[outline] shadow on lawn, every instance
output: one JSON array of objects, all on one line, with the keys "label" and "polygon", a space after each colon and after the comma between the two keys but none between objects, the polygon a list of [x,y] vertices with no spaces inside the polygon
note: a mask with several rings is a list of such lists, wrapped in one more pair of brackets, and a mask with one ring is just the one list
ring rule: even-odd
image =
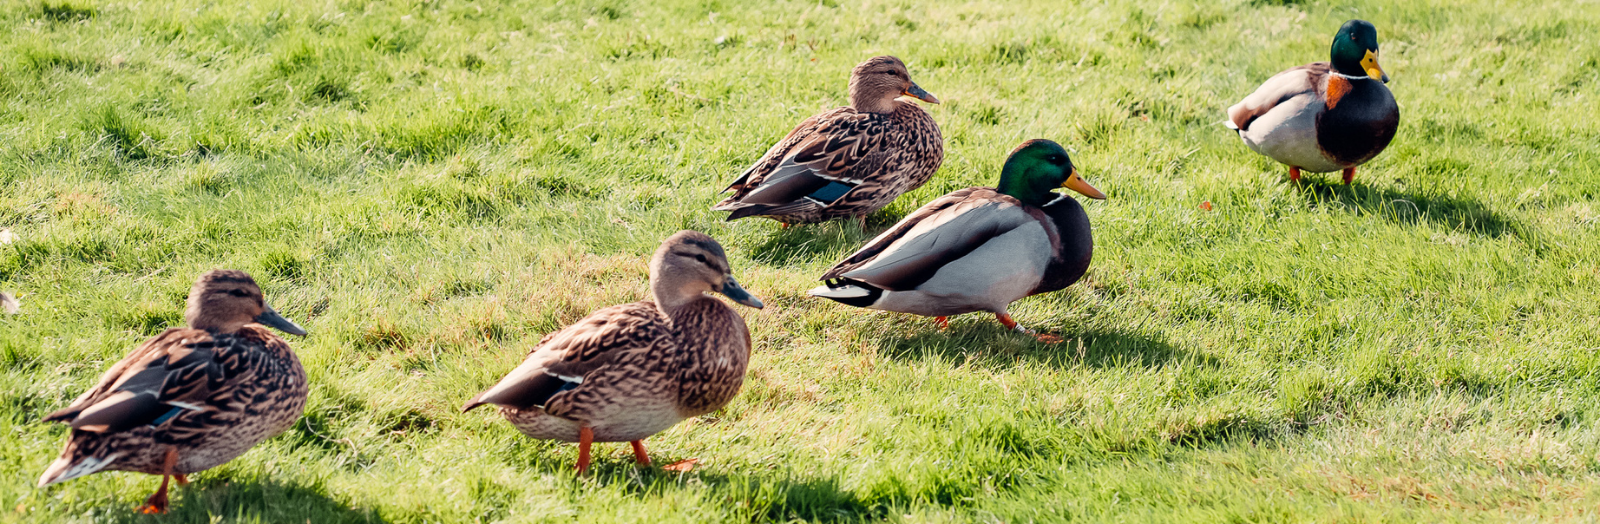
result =
[{"label": "shadow on lawn", "polygon": [[[234,481],[223,478],[207,479],[203,477],[186,487],[173,486],[170,492],[172,502],[167,515],[157,518],[138,513],[134,504],[109,513],[109,521],[122,523],[149,522],[191,522],[198,523],[233,522],[385,523],[377,511],[353,508],[328,496],[320,489],[274,482]],[[159,485],[159,478],[152,476],[149,485],[151,492]]]},{"label": "shadow on lawn", "polygon": [[864,230],[852,219],[844,219],[815,224],[794,225],[786,229],[777,230],[759,245],[749,249],[751,259],[764,264],[775,265],[800,264],[810,263],[818,256],[830,255],[842,251],[838,256],[846,256],[898,222],[903,217],[885,210],[869,215]]},{"label": "shadow on lawn", "polygon": [[640,470],[629,461],[618,461],[613,467],[597,468],[595,479],[599,484],[618,486],[635,497],[661,497],[664,491],[691,481],[701,483],[726,496],[728,506],[742,517],[755,521],[854,522],[881,520],[887,516],[888,509],[878,504],[867,504],[855,493],[845,489],[835,478],[800,478],[776,472],[774,476],[734,475],[699,472],[683,474],[661,470],[658,466]]},{"label": "shadow on lawn", "polygon": [[1357,182],[1347,187],[1341,183],[1326,183],[1307,178],[1297,188],[1312,206],[1334,205],[1368,214],[1376,215],[1395,223],[1408,224],[1426,222],[1445,229],[1460,230],[1475,234],[1499,238],[1511,235],[1534,246],[1533,232],[1526,225],[1497,213],[1475,200],[1456,198],[1445,195],[1429,194],[1380,189],[1361,184],[1358,175]]},{"label": "shadow on lawn", "polygon": [[1068,368],[1077,366],[1108,367],[1127,365],[1158,367],[1172,363],[1187,362],[1210,367],[1220,365],[1214,358],[1175,347],[1165,341],[1145,334],[1119,330],[1093,329],[1077,332],[1051,332],[1064,340],[1058,343],[1045,343],[1004,328],[986,314],[973,314],[988,321],[983,323],[959,322],[953,316],[949,329],[942,333],[928,320],[928,329],[908,336],[887,335],[880,339],[879,353],[890,358],[900,360],[915,359],[930,355],[957,362],[993,368],[1010,367],[1023,360],[1058,368]]}]

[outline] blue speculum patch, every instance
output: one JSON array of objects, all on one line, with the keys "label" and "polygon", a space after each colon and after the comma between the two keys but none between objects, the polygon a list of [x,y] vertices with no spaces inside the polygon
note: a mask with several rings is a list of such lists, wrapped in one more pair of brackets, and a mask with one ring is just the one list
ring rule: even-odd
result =
[{"label": "blue speculum patch", "polygon": [[830,204],[841,198],[847,193],[854,188],[854,186],[836,181],[830,181],[828,184],[808,195],[809,197],[825,203]]}]

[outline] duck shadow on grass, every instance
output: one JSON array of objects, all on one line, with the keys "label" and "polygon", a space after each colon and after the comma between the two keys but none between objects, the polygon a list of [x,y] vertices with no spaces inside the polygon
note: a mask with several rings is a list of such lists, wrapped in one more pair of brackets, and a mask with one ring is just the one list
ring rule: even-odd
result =
[{"label": "duck shadow on grass", "polygon": [[[373,524],[385,522],[376,510],[355,508],[328,496],[321,490],[310,487],[276,482],[242,481],[223,478],[205,478],[204,473],[191,484],[184,487],[172,486],[169,513],[156,519],[139,513],[134,504],[110,513],[108,521],[120,523],[173,522],[213,523],[250,522],[295,522]],[[152,476],[150,486],[152,493],[160,480]]]},{"label": "duck shadow on grass", "polygon": [[1307,179],[1298,184],[1298,190],[1312,206],[1335,206],[1378,216],[1395,223],[1406,224],[1429,223],[1438,227],[1496,238],[1514,236],[1533,245],[1533,231],[1526,225],[1492,210],[1475,200],[1440,195],[1376,188],[1361,184],[1359,177],[1354,184],[1347,186],[1340,183],[1330,183]]},{"label": "duck shadow on grass", "polygon": [[886,335],[879,339],[879,354],[898,360],[913,360],[934,356],[945,360],[997,369],[1014,366],[1018,362],[1025,361],[1060,369],[1081,366],[1100,368],[1126,366],[1159,367],[1171,364],[1188,363],[1211,367],[1221,365],[1215,358],[1176,347],[1156,337],[1141,333],[1111,329],[1052,332],[1063,341],[1055,343],[1040,342],[1032,337],[1005,329],[997,323],[990,325],[958,321],[953,316],[950,327],[941,333],[929,320],[928,330],[908,335]]},{"label": "duck shadow on grass", "polygon": [[612,467],[602,467],[592,471],[598,484],[617,486],[634,497],[661,497],[667,489],[689,483],[703,484],[725,495],[729,506],[744,510],[751,521],[853,522],[878,520],[888,517],[889,508],[864,501],[855,493],[844,488],[836,478],[802,478],[780,471],[772,471],[770,475],[727,474],[702,472],[680,473],[662,470],[658,467],[640,468],[625,460],[620,460]]},{"label": "duck shadow on grass", "polygon": [[778,230],[768,236],[766,240],[749,251],[751,259],[762,264],[775,265],[786,265],[810,263],[818,256],[842,256],[860,247],[899,221],[903,216],[886,210],[881,210],[867,217],[865,228],[859,227],[854,219],[844,219],[815,224],[801,224]]}]

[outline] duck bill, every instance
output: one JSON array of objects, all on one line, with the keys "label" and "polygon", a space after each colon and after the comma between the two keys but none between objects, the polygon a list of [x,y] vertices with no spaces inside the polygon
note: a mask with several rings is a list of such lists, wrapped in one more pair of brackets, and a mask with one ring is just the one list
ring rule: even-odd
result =
[{"label": "duck bill", "polygon": [[1106,195],[1086,182],[1074,168],[1067,180],[1060,186],[1082,194],[1092,199],[1103,200],[1107,198]]},{"label": "duck bill", "polygon": [[722,288],[717,291],[740,304],[758,309],[764,308],[764,304],[757,298],[752,295],[740,286],[731,275],[726,278]]},{"label": "duck bill", "polygon": [[255,318],[254,322],[277,329],[286,333],[299,336],[304,336],[308,333],[300,326],[284,317],[279,314],[269,306],[264,305],[265,309],[262,313]]},{"label": "duck bill", "polygon": [[913,83],[912,85],[903,92],[903,95],[912,97],[922,101],[934,104],[941,104],[940,100],[936,97]]},{"label": "duck bill", "polygon": [[1385,83],[1389,83],[1389,77],[1382,69],[1379,64],[1378,59],[1377,52],[1373,50],[1368,50],[1361,62],[1361,65],[1369,77],[1379,79]]}]

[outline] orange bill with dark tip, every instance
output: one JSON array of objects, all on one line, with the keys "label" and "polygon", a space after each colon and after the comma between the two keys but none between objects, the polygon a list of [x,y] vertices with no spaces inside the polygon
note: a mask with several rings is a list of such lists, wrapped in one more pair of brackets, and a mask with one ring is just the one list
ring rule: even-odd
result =
[{"label": "orange bill with dark tip", "polygon": [[1060,186],[1073,190],[1093,199],[1103,200],[1107,198],[1106,195],[1086,182],[1079,174],[1076,169],[1073,169],[1066,181]]}]

